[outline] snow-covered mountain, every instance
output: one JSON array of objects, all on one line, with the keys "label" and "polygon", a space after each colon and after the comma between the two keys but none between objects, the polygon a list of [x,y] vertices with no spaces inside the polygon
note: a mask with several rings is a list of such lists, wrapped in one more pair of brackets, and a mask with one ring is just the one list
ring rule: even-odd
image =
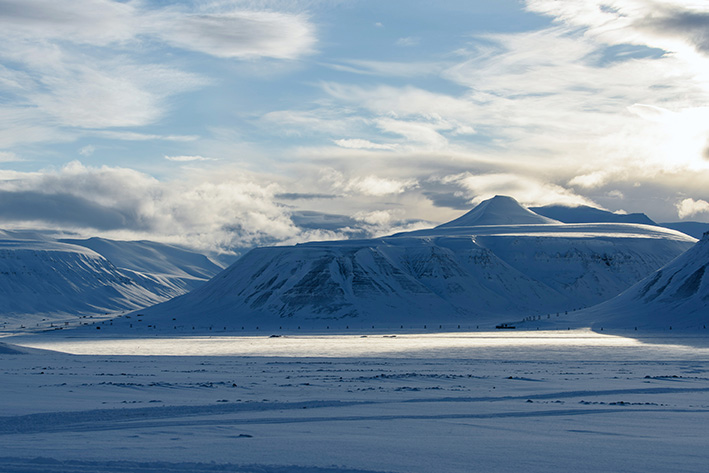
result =
[{"label": "snow-covered mountain", "polygon": [[583,205],[575,206],[553,205],[538,207],[532,207],[529,209],[538,214],[566,223],[632,223],[650,225],[656,225],[656,223],[643,213],[638,213],[622,214]]},{"label": "snow-covered mountain", "polygon": [[118,241],[99,238],[91,238],[86,240],[70,239],[64,239],[59,241],[88,248],[103,256],[124,273],[136,280],[146,278],[166,286],[172,292],[172,296],[187,292],[197,287],[223,269],[205,255],[173,245],[148,241]]},{"label": "snow-covered mountain", "polygon": [[143,318],[163,327],[212,326],[232,328],[244,326],[303,326],[321,327],[419,325],[430,323],[483,323],[509,316],[533,315],[588,306],[609,299],[691,247],[696,240],[679,232],[655,226],[615,223],[585,224],[563,224],[535,214],[508,197],[499,196],[482,203],[461,218],[432,229],[404,233],[377,239],[309,243],[286,247],[261,248],[253,250],[203,286],[185,295],[142,311]]},{"label": "snow-covered mountain", "polygon": [[482,202],[469,212],[454,220],[440,225],[435,228],[464,227],[490,225],[519,224],[542,224],[561,223],[557,220],[542,216],[522,206],[512,197],[499,195]]},{"label": "snow-covered mountain", "polygon": [[148,242],[120,242],[98,239],[57,241],[46,235],[23,232],[0,232],[0,315],[3,321],[30,322],[40,318],[55,319],[71,316],[99,314],[123,310],[131,310],[159,303],[198,287],[222,269],[203,256],[174,246]]},{"label": "snow-covered mountain", "polygon": [[709,223],[689,221],[682,222],[656,223],[643,213],[632,213],[628,214],[616,213],[584,205],[576,206],[552,205],[540,207],[533,207],[529,208],[536,213],[559,221],[565,223],[599,223],[603,222],[612,223],[635,223],[649,225],[657,225],[684,233],[697,239],[702,238],[703,233],[709,231]]},{"label": "snow-covered mountain", "polygon": [[686,221],[684,222],[680,222],[660,223],[661,226],[679,231],[698,239],[701,239],[703,234],[706,232],[709,232],[709,223],[703,222]]},{"label": "snow-covered mountain", "polygon": [[618,296],[606,302],[580,312],[575,318],[592,323],[597,327],[620,328],[630,329],[634,327],[643,328],[701,328],[709,326],[709,231],[700,241],[687,251],[657,271],[649,275]]}]

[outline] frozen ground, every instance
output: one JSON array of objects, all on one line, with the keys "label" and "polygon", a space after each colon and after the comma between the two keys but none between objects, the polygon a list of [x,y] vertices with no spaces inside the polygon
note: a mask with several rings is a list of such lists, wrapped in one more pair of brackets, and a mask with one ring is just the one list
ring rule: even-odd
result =
[{"label": "frozen ground", "polygon": [[69,338],[60,332],[3,338],[0,347],[0,471],[5,472],[286,472],[601,472],[706,472],[709,461],[709,338],[699,333],[648,333],[642,340],[575,330],[524,332],[350,335],[111,339]]}]

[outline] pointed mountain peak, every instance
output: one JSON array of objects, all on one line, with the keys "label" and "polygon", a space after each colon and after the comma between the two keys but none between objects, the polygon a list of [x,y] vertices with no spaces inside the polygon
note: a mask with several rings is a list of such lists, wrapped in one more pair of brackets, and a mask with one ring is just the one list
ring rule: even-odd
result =
[{"label": "pointed mountain peak", "polygon": [[557,224],[561,222],[537,214],[524,207],[513,198],[508,196],[498,195],[482,202],[469,212],[456,219],[438,226],[439,228],[490,225],[539,224]]}]

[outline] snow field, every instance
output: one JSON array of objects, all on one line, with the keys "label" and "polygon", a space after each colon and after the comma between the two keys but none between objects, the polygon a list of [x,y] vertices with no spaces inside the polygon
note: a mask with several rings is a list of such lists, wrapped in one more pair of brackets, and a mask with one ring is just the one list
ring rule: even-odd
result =
[{"label": "snow field", "polygon": [[[81,471],[107,472],[174,471],[293,472],[416,472],[527,471],[704,472],[709,461],[709,340],[677,336],[671,340],[653,338],[651,343],[585,331],[574,332],[396,335],[281,337],[239,337],[94,341],[39,336],[3,339],[16,345],[0,349],[0,472]],[[49,347],[94,354],[75,355],[35,350]],[[18,345],[36,347],[30,354],[17,354]],[[135,356],[117,355],[132,345]]]}]

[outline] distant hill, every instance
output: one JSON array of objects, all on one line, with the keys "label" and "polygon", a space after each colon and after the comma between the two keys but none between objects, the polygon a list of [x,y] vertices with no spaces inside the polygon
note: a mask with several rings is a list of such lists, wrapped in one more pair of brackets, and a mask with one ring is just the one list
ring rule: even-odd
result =
[{"label": "distant hill", "polygon": [[679,232],[655,226],[620,223],[564,224],[533,214],[510,198],[496,197],[483,203],[461,218],[432,229],[401,233],[389,237],[361,240],[314,242],[291,246],[260,248],[251,251],[206,284],[185,295],[140,311],[143,322],[114,320],[114,330],[137,329],[150,325],[165,330],[207,330],[211,327],[237,331],[244,327],[307,329],[418,326],[436,323],[489,324],[509,316],[521,317],[589,306],[611,298],[691,247],[696,240]]},{"label": "distant hill", "polygon": [[628,223],[652,225],[658,225],[643,213],[620,214],[584,205],[576,206],[549,205],[540,207],[531,207],[530,210],[540,215],[566,223]]},{"label": "distant hill", "polygon": [[103,314],[111,312],[132,310],[161,302],[182,294],[202,284],[222,269],[200,254],[176,247],[153,242],[123,242],[100,239],[58,241],[42,233],[0,231],[0,321],[21,324],[44,319],[51,320]]},{"label": "distant hill", "polygon": [[709,223],[703,222],[698,222],[688,221],[686,222],[660,223],[661,226],[679,231],[698,239],[701,239],[705,232],[709,231]]}]

